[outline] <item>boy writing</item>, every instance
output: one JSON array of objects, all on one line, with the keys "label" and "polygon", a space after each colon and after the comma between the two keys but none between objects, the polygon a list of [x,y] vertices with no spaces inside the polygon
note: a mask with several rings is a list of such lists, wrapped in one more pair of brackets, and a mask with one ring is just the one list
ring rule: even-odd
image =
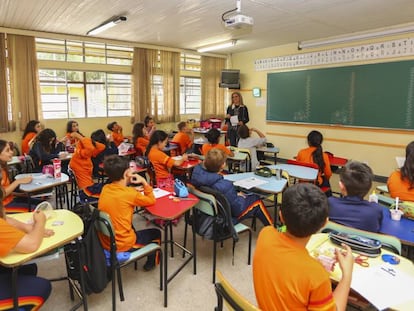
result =
[{"label": "boy writing", "polygon": [[[160,244],[161,234],[158,229],[152,228],[135,231],[132,225],[133,213],[136,206],[148,206],[155,203],[155,198],[153,193],[153,189],[144,178],[137,174],[133,174],[130,168],[128,159],[117,155],[111,155],[104,159],[104,170],[111,183],[104,186],[98,202],[98,209],[109,214],[115,231],[116,246],[118,252],[127,252],[144,246],[152,242]],[[147,261],[144,266],[144,271],[151,271],[155,266],[155,253],[148,256]],[[101,241],[105,249],[110,250],[109,240],[105,236],[100,236]],[[128,187],[129,184],[133,184],[137,187]]]},{"label": "boy writing", "polygon": [[330,220],[341,224],[363,230],[374,232],[379,232],[382,223],[383,213],[382,207],[377,203],[364,200],[364,196],[368,193],[371,188],[372,184],[373,173],[370,167],[360,162],[352,161],[347,163],[340,173],[340,179],[339,184],[343,197],[339,198],[335,197],[329,197],[328,201],[329,205],[329,216]]},{"label": "boy writing", "polygon": [[253,260],[253,276],[255,292],[258,304],[261,310],[337,310],[341,311],[346,310],[347,299],[350,288],[354,258],[349,247],[343,244],[345,251],[336,249],[336,256],[342,271],[342,277],[333,293],[328,273],[317,260],[310,256],[305,247],[312,234],[316,233],[327,221],[328,211],[327,197],[316,185],[305,183],[300,183],[287,189],[284,193],[280,214],[280,218],[285,224],[287,229],[286,233],[280,233],[272,225],[262,229],[259,235]]}]

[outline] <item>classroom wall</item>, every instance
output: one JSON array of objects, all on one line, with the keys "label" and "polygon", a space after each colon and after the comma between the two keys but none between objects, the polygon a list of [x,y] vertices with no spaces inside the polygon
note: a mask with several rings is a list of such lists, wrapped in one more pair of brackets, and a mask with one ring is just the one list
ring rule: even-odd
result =
[{"label": "classroom wall", "polygon": [[[279,46],[240,53],[236,53],[231,56],[232,68],[241,70],[241,91],[245,104],[249,107],[250,117],[250,126],[258,128],[264,132],[269,140],[281,149],[278,157],[287,159],[295,156],[298,150],[307,146],[306,137],[309,132],[314,129],[320,131],[324,136],[323,149],[341,157],[366,162],[373,170],[376,175],[387,176],[396,168],[395,156],[405,156],[405,146],[414,139],[414,131],[356,128],[303,124],[291,124],[276,122],[266,122],[267,73],[276,71],[255,71],[254,61],[258,59],[302,53],[297,48],[297,42],[287,45]],[[349,46],[360,44],[371,43],[400,38],[404,36],[396,36],[388,38],[364,41],[346,45]],[[377,63],[383,61],[391,61],[390,59],[360,63],[332,64],[324,67],[336,67],[356,64]],[[251,91],[253,87],[259,87],[263,90],[261,98],[254,98]],[[302,51],[303,53],[324,50],[320,49],[307,49]],[[414,58],[405,57],[392,59],[394,61]],[[341,47],[345,45],[328,46],[327,49]],[[302,67],[295,70],[302,70],[307,68]],[[322,67],[308,67],[312,68],[324,68]]]}]

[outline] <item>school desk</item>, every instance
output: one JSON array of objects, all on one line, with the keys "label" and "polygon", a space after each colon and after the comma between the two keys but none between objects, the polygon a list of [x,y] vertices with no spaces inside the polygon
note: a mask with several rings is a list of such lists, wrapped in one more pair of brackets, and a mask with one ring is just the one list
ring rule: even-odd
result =
[{"label": "school desk", "polygon": [[[378,307],[379,306],[381,310],[390,307],[393,309],[402,311],[407,310],[412,310],[414,303],[414,297],[411,292],[414,281],[414,266],[412,262],[406,258],[393,254],[386,250],[382,249],[380,256],[367,259],[369,266],[364,267],[354,262],[352,277],[351,288],[356,291],[373,304]],[[322,252],[331,251],[339,246],[332,243],[327,233],[317,233],[312,236],[306,247],[310,254],[314,256],[316,251]],[[338,263],[336,263],[333,271],[329,272],[331,280],[338,282],[341,278],[342,274]],[[392,265],[382,260],[384,254],[395,256],[401,261],[398,265]],[[354,258],[359,254],[354,253]]]},{"label": "school desk", "polygon": [[[199,199],[190,193],[189,195],[190,200],[186,199],[171,199],[169,195],[164,196],[156,199],[156,203],[145,208],[148,212],[152,214],[154,217],[165,221],[164,228],[164,257],[163,264],[164,262],[163,273],[164,295],[164,307],[167,307],[168,287],[168,283],[193,259],[193,273],[196,274],[196,242],[195,233],[193,230],[193,247],[192,252],[185,247],[172,239],[172,232],[173,228],[172,221],[188,212],[191,209],[198,203]],[[177,246],[189,255],[183,263],[169,276],[168,273],[168,244],[171,244],[171,257],[173,257],[173,245]]]},{"label": "school desk", "polygon": [[[279,223],[278,214],[277,195],[283,191],[287,185],[287,180],[283,178],[277,179],[276,180],[276,176],[266,177],[259,176],[251,172],[242,173],[223,175],[224,179],[232,181],[235,186],[239,186],[247,190],[253,189],[253,192],[258,192],[259,195],[263,193],[269,194],[273,194],[274,198],[274,223],[276,227]],[[254,185],[257,180],[263,181],[266,183]],[[255,186],[249,188],[249,178],[253,182],[250,184]]]},{"label": "school desk", "polygon": [[268,147],[264,146],[256,149],[256,151],[259,159],[259,154],[262,153],[264,158],[263,161],[270,160],[271,160],[275,163],[272,164],[277,164],[277,155],[280,151],[278,147]]},{"label": "school desk", "polygon": [[313,168],[298,165],[288,164],[275,164],[277,165],[272,165],[268,166],[271,170],[278,169],[284,170],[288,172],[291,177],[302,180],[307,181],[315,181],[318,175],[318,170]]},{"label": "school desk", "polygon": [[[63,209],[59,210],[55,210],[50,214],[53,216],[46,221],[46,228],[54,230],[54,235],[43,239],[41,244],[37,251],[27,254],[12,252],[4,257],[0,257],[0,265],[7,267],[12,268],[12,286],[14,309],[18,311],[17,286],[17,272],[19,267],[33,259],[49,252],[50,251],[63,246],[73,240],[82,235],[83,231],[83,223],[79,216],[70,211]],[[19,213],[17,214],[7,215],[25,223],[31,219],[32,219],[32,213]],[[54,226],[58,220],[63,224]],[[86,299],[82,302],[86,305]]]},{"label": "school desk", "polygon": [[390,211],[387,207],[383,207],[383,218],[380,231],[381,233],[394,236],[401,240],[401,243],[410,246],[414,246],[414,220],[409,219],[402,216],[400,221],[391,220]]},{"label": "school desk", "polygon": [[55,188],[56,192],[55,196],[56,200],[56,207],[63,208],[64,201],[68,202],[68,197],[67,182],[69,181],[69,177],[65,173],[61,173],[61,178],[54,178],[46,174],[38,173],[29,173],[27,174],[20,174],[15,176],[15,179],[20,179],[28,176],[32,176],[32,182],[25,184],[20,184],[19,190],[27,195],[29,204],[30,206],[30,200],[31,196],[40,192],[51,188]]}]

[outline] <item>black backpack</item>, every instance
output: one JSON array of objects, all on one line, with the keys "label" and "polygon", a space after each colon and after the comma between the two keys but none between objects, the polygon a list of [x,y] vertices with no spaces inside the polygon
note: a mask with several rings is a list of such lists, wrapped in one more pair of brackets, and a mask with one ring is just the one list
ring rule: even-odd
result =
[{"label": "black backpack", "polygon": [[234,242],[238,242],[238,237],[237,233],[234,228],[231,212],[231,208],[230,204],[225,196],[220,192],[210,187],[204,186],[200,186],[198,189],[203,192],[213,195],[215,197],[217,206],[217,215],[215,216],[208,215],[202,212],[203,211],[196,210],[196,224],[195,228],[197,233],[202,236],[206,239],[218,241],[222,241],[229,238],[233,238]]},{"label": "black backpack", "polygon": [[[84,232],[79,247],[80,253],[78,253],[78,246],[76,243],[72,243],[65,246],[66,261],[68,269],[68,276],[72,279],[80,281],[80,273],[83,273],[85,288],[87,293],[100,293],[106,288],[107,284],[110,280],[110,274],[107,267],[104,250],[98,236],[95,226],[95,222],[99,214],[99,210],[95,209],[91,210],[89,204],[85,203],[79,203],[74,207],[73,211],[81,217],[84,223]],[[79,255],[83,263],[82,267],[80,267],[79,260]]]}]

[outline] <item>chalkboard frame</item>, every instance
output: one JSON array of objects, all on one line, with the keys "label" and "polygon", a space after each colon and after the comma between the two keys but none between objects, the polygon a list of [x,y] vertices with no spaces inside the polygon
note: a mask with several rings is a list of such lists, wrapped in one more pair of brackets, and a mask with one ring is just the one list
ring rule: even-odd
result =
[{"label": "chalkboard frame", "polygon": [[266,120],[278,122],[327,125],[363,128],[377,128],[393,130],[414,130],[414,60],[403,61],[335,67],[310,69],[271,73],[267,74],[267,95]]}]

